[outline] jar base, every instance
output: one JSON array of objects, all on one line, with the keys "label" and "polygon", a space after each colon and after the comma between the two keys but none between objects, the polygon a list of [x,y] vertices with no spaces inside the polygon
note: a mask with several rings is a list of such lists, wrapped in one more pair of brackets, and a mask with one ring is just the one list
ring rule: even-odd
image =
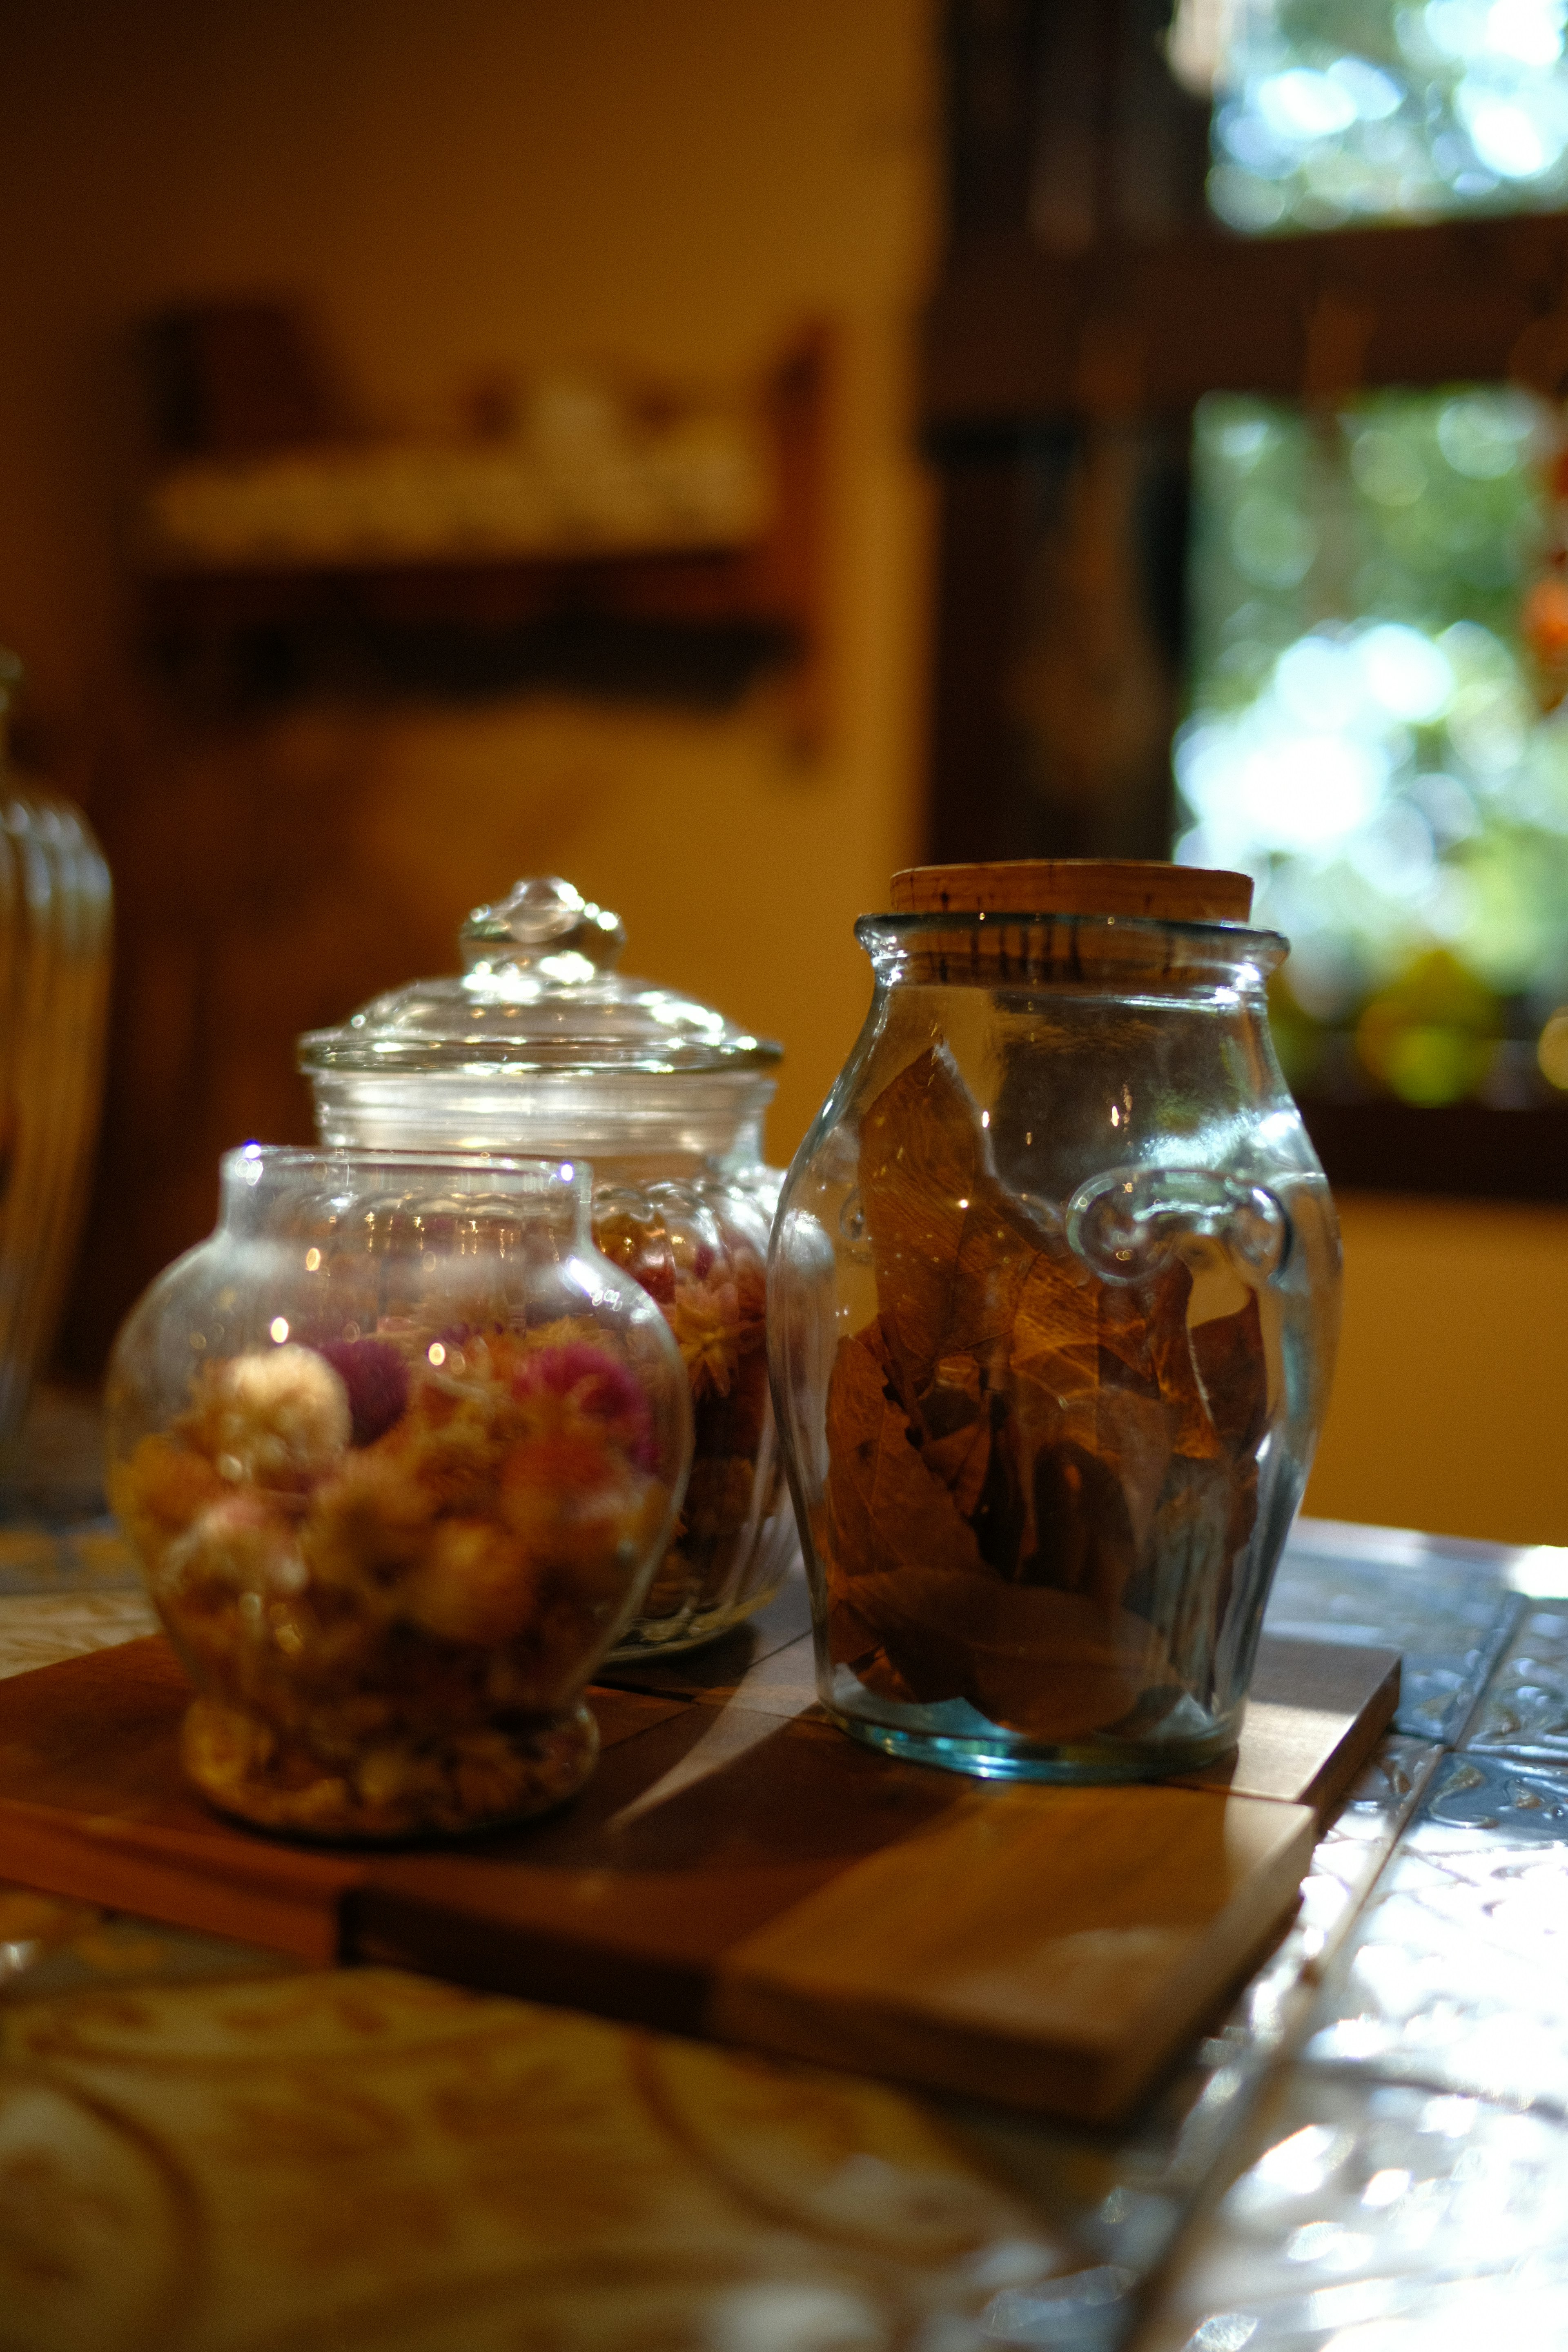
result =
[{"label": "jar base", "polygon": [[752,1594],[717,1609],[697,1610],[687,1619],[676,1621],[679,1629],[661,1636],[658,1619],[641,1618],[635,1622],[604,1662],[606,1667],[648,1663],[658,1658],[688,1652],[718,1641],[749,1620],[779,1595],[788,1571],[787,1566]]},{"label": "jar base", "polygon": [[446,1738],[368,1750],[355,1767],[328,1760],[245,1709],[216,1699],[199,1696],[186,1712],[180,1749],[185,1775],[210,1804],[247,1825],[293,1838],[326,1843],[377,1843],[488,1831],[551,1810],[574,1795],[592,1774],[599,1750],[598,1726],[584,1705],[526,1723],[488,1727]]},{"label": "jar base", "polygon": [[1048,1744],[1026,1741],[999,1731],[993,1739],[980,1735],[903,1727],[848,1714],[830,1706],[825,1710],[836,1726],[862,1743],[898,1759],[976,1778],[1059,1785],[1101,1785],[1154,1781],[1199,1769],[1233,1752],[1237,1742],[1237,1725],[1225,1725],[1207,1737],[1170,1743],[1152,1752],[1148,1744],[1100,1739],[1077,1743]]}]

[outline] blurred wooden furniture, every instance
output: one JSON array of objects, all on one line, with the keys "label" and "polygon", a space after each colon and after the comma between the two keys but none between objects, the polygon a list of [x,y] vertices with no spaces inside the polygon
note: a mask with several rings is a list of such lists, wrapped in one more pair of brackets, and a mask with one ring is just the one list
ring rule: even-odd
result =
[{"label": "blurred wooden furniture", "polygon": [[[143,649],[159,678],[186,705],[206,712],[260,707],[318,693],[479,695],[543,686],[666,701],[727,702],[763,672],[776,672],[790,739],[805,755],[819,750],[826,724],[821,643],[821,509],[833,335],[812,324],[771,370],[752,407],[766,482],[755,499],[726,498],[697,452],[686,513],[673,481],[680,452],[647,429],[654,516],[595,512],[594,449],[584,447],[578,506],[509,536],[486,510],[510,471],[526,487],[528,444],[511,433],[503,388],[480,404],[485,432],[468,444],[374,447],[347,439],[304,330],[287,309],[236,304],[164,317],[147,332],[166,464],[143,519],[140,573]],[[250,551],[182,549],[147,526],[174,510],[183,478],[191,506],[221,500],[226,470],[236,503],[267,499],[268,467],[276,482],[276,530],[269,541],[263,513]],[[333,465],[355,480],[362,536],[340,530],[341,547],[310,550],[296,525],[301,499],[315,492],[318,527],[331,498]],[[630,434],[616,455],[635,476],[639,439]],[[661,545],[656,505],[665,490],[668,539]],[[458,501],[443,532],[438,502],[455,492]],[[463,499],[465,457],[474,478]]]},{"label": "blurred wooden furniture", "polygon": [[[622,547],[602,527],[519,555],[497,533],[442,549],[400,538],[395,514],[334,561],[304,561],[280,513],[278,540],[244,561],[180,560],[136,537],[128,604],[137,658],[109,713],[90,803],[117,884],[117,973],[102,1148],[62,1356],[72,1374],[99,1377],[114,1328],[146,1281],[211,1223],[218,1153],[253,1137],[301,1143],[312,1138],[308,1097],[293,1068],[295,1039],[415,972],[447,968],[463,910],[522,870],[548,870],[604,770],[519,790],[501,754],[457,777],[417,764],[432,734],[503,736],[525,693],[711,712],[748,693],[791,761],[815,757],[829,725],[822,604],[823,504],[835,359],[830,329],[805,329],[754,391],[737,432],[755,444],[765,488],[760,516],[710,542],[688,518],[672,544]],[[374,487],[376,456],[399,453],[363,434],[289,310],[242,303],[166,317],[150,331],[160,478],[288,485],[293,456],[320,482],[341,450]],[[469,437],[406,453],[481,500],[489,469],[526,471],[527,436],[507,412],[506,387],[475,396]],[[701,404],[638,412],[626,388],[626,447],[662,464]]]}]

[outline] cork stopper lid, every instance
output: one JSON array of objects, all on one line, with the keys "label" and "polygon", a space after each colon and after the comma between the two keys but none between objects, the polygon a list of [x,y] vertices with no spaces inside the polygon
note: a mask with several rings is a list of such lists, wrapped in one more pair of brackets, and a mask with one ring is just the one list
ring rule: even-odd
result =
[{"label": "cork stopper lid", "polygon": [[892,911],[906,914],[975,913],[1019,915],[1082,915],[1152,918],[1187,922],[1248,921],[1254,882],[1245,874],[1147,860],[1029,860],[919,866],[897,872],[892,880]]}]

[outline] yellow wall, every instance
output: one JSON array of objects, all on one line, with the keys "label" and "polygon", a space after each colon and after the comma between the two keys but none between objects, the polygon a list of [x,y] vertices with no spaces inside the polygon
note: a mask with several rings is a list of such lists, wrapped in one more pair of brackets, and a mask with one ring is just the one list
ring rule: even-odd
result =
[{"label": "yellow wall", "polygon": [[1568,1544],[1568,1210],[1447,1203],[1352,1194],[1339,1201],[1345,1251],[1345,1321],[1333,1397],[1305,1507],[1316,1514],[1531,1544]]},{"label": "yellow wall", "polygon": [[521,377],[601,357],[699,383],[746,377],[813,315],[842,326],[843,368],[833,432],[828,601],[834,712],[825,757],[802,767],[763,711],[706,719],[521,702],[461,714],[427,709],[406,729],[366,718],[363,751],[386,771],[375,820],[391,920],[411,895],[440,904],[439,935],[523,870],[560,869],[626,917],[634,967],[704,995],[789,1047],[772,1142],[785,1152],[822,1097],[862,1015],[868,983],[848,927],[917,845],[928,501],[909,446],[910,324],[927,276],[933,204],[932,38],[921,0],[62,0],[59,7],[0,6],[5,89],[0,210],[8,226],[0,389],[0,634],[28,659],[57,770],[89,777],[115,676],[118,595],[113,541],[133,402],[122,342],[130,320],[171,300],[256,290],[298,294],[311,305],[357,411],[393,428],[449,430],[471,382],[498,369]]}]

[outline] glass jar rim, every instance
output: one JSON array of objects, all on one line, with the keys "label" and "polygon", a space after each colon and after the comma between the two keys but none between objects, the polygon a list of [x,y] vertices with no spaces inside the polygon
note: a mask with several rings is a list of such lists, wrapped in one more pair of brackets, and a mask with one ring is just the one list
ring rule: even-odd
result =
[{"label": "glass jar rim", "polygon": [[[308,1076],[340,1070],[369,1073],[442,1071],[502,1077],[513,1072],[533,1076],[721,1076],[771,1069],[784,1058],[781,1045],[741,1032],[694,1041],[677,1034],[648,1041],[564,1039],[556,1046],[500,1032],[456,1031],[450,1034],[389,1035],[376,1032],[368,1022],[363,1035],[353,1033],[357,1014],[342,1027],[306,1032],[298,1040],[298,1066]],[[663,998],[667,992],[649,989],[648,999]]]},{"label": "glass jar rim", "polygon": [[863,915],[855,925],[855,935],[879,969],[890,954],[910,949],[922,961],[933,957],[945,968],[942,976],[960,984],[972,980],[994,986],[1009,978],[1029,982],[1079,982],[1108,978],[1120,969],[1137,976],[1140,985],[1223,977],[1261,983],[1289,954],[1289,942],[1282,934],[1237,922],[1049,910],[1033,912],[963,910],[910,913],[889,911]]},{"label": "glass jar rim", "polygon": [[592,1168],[585,1160],[406,1147],[270,1145],[251,1141],[223,1155],[221,1165],[224,1175],[254,1183],[267,1173],[289,1174],[341,1170],[352,1173],[429,1171],[438,1175],[468,1174],[522,1180],[514,1188],[521,1192],[582,1194],[592,1186]]}]

